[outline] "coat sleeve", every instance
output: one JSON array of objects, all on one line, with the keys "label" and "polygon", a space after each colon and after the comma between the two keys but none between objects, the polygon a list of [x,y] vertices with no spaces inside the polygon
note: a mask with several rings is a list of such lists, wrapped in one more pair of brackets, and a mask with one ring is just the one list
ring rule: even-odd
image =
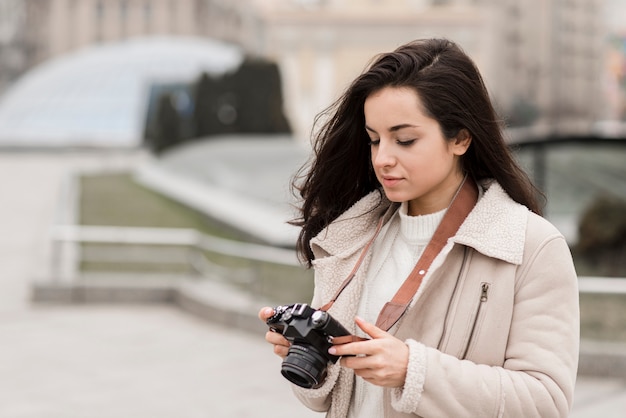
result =
[{"label": "coat sleeve", "polygon": [[407,341],[410,349],[409,364],[404,388],[392,390],[392,407],[400,412],[413,413],[423,417],[458,416],[505,417],[566,417],[571,407],[578,363],[579,337],[579,312],[577,278],[568,248],[562,236],[556,235],[546,239],[533,253],[521,269],[516,287],[512,322],[503,366],[491,366],[478,364],[449,355],[411,340]]},{"label": "coat sleeve", "polygon": [[321,387],[316,389],[305,389],[292,384],[292,388],[294,393],[301,403],[313,411],[324,412],[329,410],[331,403],[331,393],[337,379],[337,376],[340,370],[339,363],[329,366],[327,379]]},{"label": "coat sleeve", "polygon": [[[322,386],[316,389],[305,389],[292,384],[292,388],[294,393],[301,403],[313,411],[324,412],[330,409],[332,392],[338,377],[340,370],[339,362],[329,365],[328,374]],[[311,306],[316,307],[323,305],[323,297],[321,294],[321,286],[316,282],[313,297],[311,302]],[[315,280],[319,280],[316,272]]]}]

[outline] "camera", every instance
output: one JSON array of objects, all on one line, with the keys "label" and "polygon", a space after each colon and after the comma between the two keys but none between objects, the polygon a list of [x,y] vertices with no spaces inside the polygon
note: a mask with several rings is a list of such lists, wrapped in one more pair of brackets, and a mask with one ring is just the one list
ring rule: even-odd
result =
[{"label": "camera", "polygon": [[315,388],[320,387],[326,377],[328,363],[336,363],[339,357],[328,353],[328,349],[333,345],[332,341],[334,337],[351,335],[341,324],[324,311],[315,309],[305,304],[297,303],[290,305],[274,307],[275,314],[265,322],[272,331],[281,333],[291,344],[287,355],[283,361],[281,368],[281,374],[292,383],[304,388]]}]

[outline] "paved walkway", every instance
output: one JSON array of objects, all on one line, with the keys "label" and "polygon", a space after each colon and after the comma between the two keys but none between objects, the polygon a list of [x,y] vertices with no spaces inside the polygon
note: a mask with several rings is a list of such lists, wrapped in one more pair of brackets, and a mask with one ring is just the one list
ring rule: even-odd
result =
[{"label": "paved walkway", "polygon": [[[181,418],[210,417],[312,417],[321,415],[310,412],[297,403],[279,372],[280,363],[260,336],[211,324],[167,306],[70,306],[56,307],[32,306],[28,303],[30,280],[44,273],[46,258],[46,228],[52,222],[62,180],[68,169],[123,166],[126,162],[112,154],[103,158],[68,153],[50,155],[0,152],[0,317],[0,418],[148,418],[171,417]],[[623,417],[626,409],[626,381],[580,378],[577,387],[573,418],[595,417],[612,418]]]},{"label": "paved walkway", "polygon": [[288,383],[280,374],[280,359],[274,356],[269,345],[263,342],[262,337],[224,328],[190,316],[173,307],[142,307],[90,306],[35,308],[17,314],[5,314],[0,319],[0,418],[154,418],[267,417],[280,418],[321,416],[307,410],[292,396]]}]

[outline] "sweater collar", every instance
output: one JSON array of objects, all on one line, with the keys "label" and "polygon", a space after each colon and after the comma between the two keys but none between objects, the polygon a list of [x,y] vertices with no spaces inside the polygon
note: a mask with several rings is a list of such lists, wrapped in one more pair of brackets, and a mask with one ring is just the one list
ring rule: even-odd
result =
[{"label": "sweater collar", "polygon": [[417,243],[427,243],[432,237],[435,231],[446,213],[447,209],[444,209],[434,213],[425,215],[409,216],[408,213],[408,206],[407,202],[403,202],[397,212],[399,216],[400,233],[406,242]]}]

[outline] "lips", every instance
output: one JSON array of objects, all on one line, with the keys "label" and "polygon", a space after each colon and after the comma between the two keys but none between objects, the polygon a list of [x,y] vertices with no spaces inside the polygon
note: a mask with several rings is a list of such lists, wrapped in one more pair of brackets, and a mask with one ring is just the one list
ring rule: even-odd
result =
[{"label": "lips", "polygon": [[387,176],[383,176],[382,179],[382,185],[385,187],[392,187],[396,185],[401,181],[402,181],[402,178],[396,177]]}]

